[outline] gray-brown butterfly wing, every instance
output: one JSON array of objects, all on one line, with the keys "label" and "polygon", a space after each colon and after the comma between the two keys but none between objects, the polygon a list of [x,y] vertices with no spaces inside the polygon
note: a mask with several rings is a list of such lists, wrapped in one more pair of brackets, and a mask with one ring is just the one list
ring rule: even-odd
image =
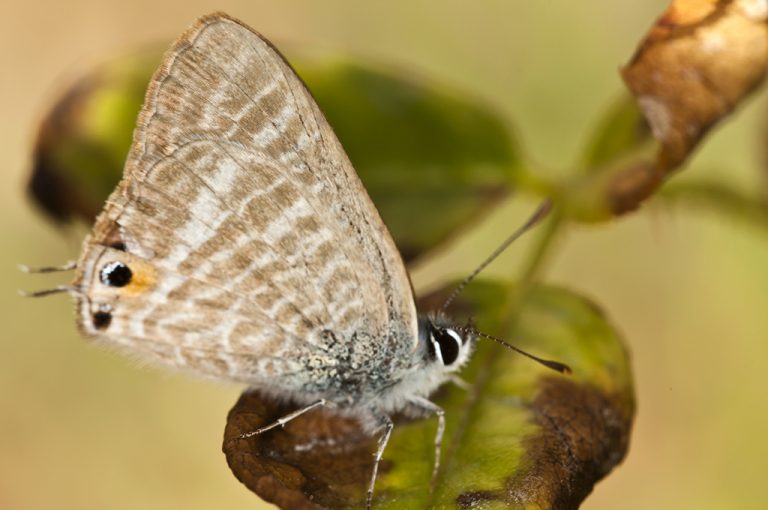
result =
[{"label": "gray-brown butterfly wing", "polygon": [[[305,367],[338,365],[338,342],[380,340],[392,358],[414,349],[417,335],[416,312],[408,277],[396,247],[338,141],[307,89],[278,52],[255,31],[224,15],[216,14],[199,19],[170,49],[150,84],[122,179],[85,242],[75,278],[78,295],[80,329],[138,355],[212,376],[252,382],[270,381],[279,375],[282,387],[299,386]],[[116,262],[131,270],[130,282],[109,280]]]}]

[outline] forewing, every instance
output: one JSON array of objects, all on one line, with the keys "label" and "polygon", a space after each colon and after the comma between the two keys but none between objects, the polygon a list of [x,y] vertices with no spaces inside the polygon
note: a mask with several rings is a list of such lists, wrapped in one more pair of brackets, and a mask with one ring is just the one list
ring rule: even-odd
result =
[{"label": "forewing", "polygon": [[[408,277],[397,249],[335,136],[307,89],[279,53],[259,34],[222,13],[201,18],[173,45],[153,78],[136,129],[123,180],[108,201],[84,247],[74,284],[80,293],[79,321],[83,331],[172,365],[212,375],[250,381],[301,371],[302,363],[337,364],[328,339],[351,341],[353,335],[411,344],[416,341],[416,313]],[[133,280],[121,288],[102,282],[105,264],[122,260],[133,271]]]}]

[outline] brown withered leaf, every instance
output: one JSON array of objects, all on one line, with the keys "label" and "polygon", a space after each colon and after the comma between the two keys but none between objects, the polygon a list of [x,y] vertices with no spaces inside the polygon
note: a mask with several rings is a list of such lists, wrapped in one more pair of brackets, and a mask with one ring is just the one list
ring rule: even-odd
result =
[{"label": "brown withered leaf", "polygon": [[540,390],[532,406],[535,421],[540,428],[540,433],[527,439],[527,452],[524,461],[525,468],[509,481],[507,494],[513,494],[515,501],[526,503],[531,494],[540,495],[534,500],[541,508],[577,508],[592,490],[594,483],[604,477],[622,461],[629,445],[629,433],[631,426],[631,413],[627,414],[625,395],[615,394],[608,395],[593,386],[580,385],[571,381],[550,377],[542,380]]},{"label": "brown withered leaf", "polygon": [[[523,307],[514,337],[525,349],[570,363],[574,371],[572,376],[560,375],[482,341],[462,376],[473,383],[469,392],[448,386],[432,397],[446,410],[447,425],[441,470],[434,487],[430,490],[430,475],[433,459],[434,420],[398,418],[376,482],[375,509],[426,508],[474,508],[488,504],[498,507],[577,508],[601,478],[622,460],[627,451],[634,407],[631,377],[625,349],[601,311],[583,298],[562,289],[542,287],[534,289]],[[361,508],[372,466],[375,441],[361,432],[354,421],[321,412],[310,412],[280,428],[249,439],[238,439],[238,435],[252,431],[296,409],[294,405],[282,404],[253,392],[245,392],[230,412],[224,438],[224,451],[231,470],[251,491],[285,509]],[[480,328],[497,332],[509,287],[497,283],[476,282],[456,302],[457,311],[474,312]],[[442,302],[452,285],[420,300],[421,307]]]},{"label": "brown withered leaf", "polygon": [[635,96],[656,137],[662,144],[659,164],[667,171],[682,163],[709,128],[734,108],[764,78],[768,64],[768,2],[760,0],[705,1],[699,0],[675,0],[657,22],[631,61],[622,71],[625,82]]},{"label": "brown withered leaf", "polygon": [[[622,76],[647,122],[657,143],[655,155],[645,155],[644,139],[632,137],[626,125],[613,121],[605,125],[611,130],[619,129],[617,134],[598,132],[597,140],[618,144],[619,152],[610,144],[602,148],[602,167],[566,185],[561,201],[570,216],[585,221],[602,220],[634,210],[657,190],[670,174],[684,163],[708,131],[735,108],[762,82],[768,69],[768,2],[764,0],[674,0],[651,29],[628,64],[622,70]],[[630,107],[624,113],[626,118],[632,119],[633,113]]]},{"label": "brown withered leaf", "polygon": [[289,423],[281,430],[276,430],[250,439],[238,439],[238,436],[269,424],[295,410],[295,405],[280,404],[251,390],[243,394],[229,414],[225,434],[224,450],[231,469],[242,483],[265,500],[275,503],[282,508],[301,509],[348,506],[360,501],[371,471],[372,459],[369,448],[372,439],[360,430],[355,421],[322,412],[311,412]]}]

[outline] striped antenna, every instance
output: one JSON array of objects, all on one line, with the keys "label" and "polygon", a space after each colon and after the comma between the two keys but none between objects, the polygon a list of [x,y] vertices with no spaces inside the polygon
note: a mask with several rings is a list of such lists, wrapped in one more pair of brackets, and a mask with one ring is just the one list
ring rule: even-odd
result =
[{"label": "striped antenna", "polygon": [[43,297],[55,294],[64,293],[74,294],[78,294],[81,292],[74,287],[70,286],[58,286],[53,288],[30,292],[26,291],[18,291],[22,297],[33,297],[31,298]]},{"label": "striped antenna", "polygon": [[547,199],[542,203],[528,220],[497,247],[492,254],[488,257],[453,290],[439,310],[443,313],[452,302],[475,277],[482,271],[512,244],[516,240],[543,220],[552,209],[552,204],[551,200]]},{"label": "striped antenna", "polygon": [[500,344],[511,350],[516,352],[551,369],[564,374],[571,374],[572,372],[571,368],[566,364],[551,360],[540,358],[529,353],[495,336],[483,333],[471,328],[458,327],[457,330],[465,333],[469,333],[491,340]]},{"label": "striped antenna", "polygon": [[25,273],[46,273],[61,272],[73,270],[76,268],[76,261],[69,261],[64,264],[60,266],[51,266],[32,268],[26,265],[22,264],[18,265],[19,270]]}]

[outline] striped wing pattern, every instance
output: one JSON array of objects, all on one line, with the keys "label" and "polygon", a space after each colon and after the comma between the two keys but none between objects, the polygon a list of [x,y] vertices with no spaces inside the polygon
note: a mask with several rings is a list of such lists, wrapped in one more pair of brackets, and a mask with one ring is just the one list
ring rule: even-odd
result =
[{"label": "striped wing pattern", "polygon": [[[280,54],[260,35],[237,21],[218,13],[201,19],[175,42],[152,81],[138,122],[124,177],[86,240],[74,282],[79,294],[79,326],[86,333],[143,358],[215,377],[254,383],[270,382],[279,376],[281,386],[300,388],[307,367],[339,365],[338,343],[377,339],[394,351],[415,349],[417,333],[416,312],[407,273],[391,238],[335,136],[306,88]],[[124,262],[134,272],[130,284],[116,289],[99,279],[104,265],[116,261]]]}]

